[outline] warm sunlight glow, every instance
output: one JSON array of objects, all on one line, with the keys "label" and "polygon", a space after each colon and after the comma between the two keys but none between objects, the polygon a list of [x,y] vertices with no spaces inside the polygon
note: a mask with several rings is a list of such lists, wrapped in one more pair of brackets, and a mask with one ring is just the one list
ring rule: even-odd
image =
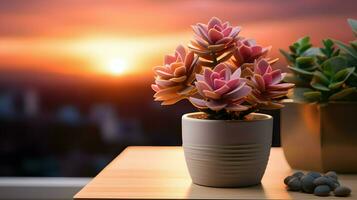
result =
[{"label": "warm sunlight glow", "polygon": [[128,64],[124,59],[120,58],[115,58],[117,59],[110,60],[107,67],[108,72],[112,74],[113,75],[119,75],[125,72],[128,68]]}]

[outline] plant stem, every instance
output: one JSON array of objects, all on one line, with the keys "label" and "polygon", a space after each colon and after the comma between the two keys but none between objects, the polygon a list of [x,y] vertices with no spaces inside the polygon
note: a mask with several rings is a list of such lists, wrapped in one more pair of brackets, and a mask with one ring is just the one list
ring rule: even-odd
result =
[{"label": "plant stem", "polygon": [[213,68],[214,67],[218,64],[217,57],[215,52],[211,52],[212,60],[213,64]]}]

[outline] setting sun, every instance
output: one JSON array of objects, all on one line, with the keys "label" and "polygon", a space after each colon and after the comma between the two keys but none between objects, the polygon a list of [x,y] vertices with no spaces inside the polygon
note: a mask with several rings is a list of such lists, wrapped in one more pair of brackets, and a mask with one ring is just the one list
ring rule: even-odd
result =
[{"label": "setting sun", "polygon": [[113,75],[119,75],[125,72],[128,68],[128,62],[125,60],[121,58],[115,58],[117,59],[110,60],[107,67],[108,72]]}]

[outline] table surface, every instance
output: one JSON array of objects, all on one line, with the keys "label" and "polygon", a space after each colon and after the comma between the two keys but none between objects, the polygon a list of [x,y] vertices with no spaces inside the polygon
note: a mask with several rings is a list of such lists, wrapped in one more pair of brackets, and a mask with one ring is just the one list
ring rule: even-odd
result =
[{"label": "table surface", "polygon": [[[213,188],[196,185],[191,182],[185,163],[183,151],[181,147],[128,147],[90,182],[79,192],[75,195],[74,199],[177,199],[319,199],[323,198],[309,194],[286,191],[283,179],[295,171],[290,168],[285,159],[283,152],[281,148],[272,148],[267,169],[260,185],[242,188]],[[338,175],[342,185],[349,186],[353,191],[351,196],[343,199],[357,199],[357,194],[352,194],[357,191],[357,175]],[[341,199],[341,197],[335,197],[331,195],[328,199]]]}]

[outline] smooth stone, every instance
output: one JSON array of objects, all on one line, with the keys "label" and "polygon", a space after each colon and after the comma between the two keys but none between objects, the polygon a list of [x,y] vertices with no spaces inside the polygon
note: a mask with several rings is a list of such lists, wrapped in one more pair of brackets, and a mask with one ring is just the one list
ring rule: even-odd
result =
[{"label": "smooth stone", "polygon": [[324,176],[317,178],[313,181],[313,182],[315,186],[324,185],[326,185],[330,187],[331,189],[332,190],[336,188],[336,186],[335,182],[334,182],[330,179],[326,177],[322,177]]},{"label": "smooth stone", "polygon": [[300,179],[303,175],[304,177],[304,173],[300,171],[298,171],[294,173],[291,175]]},{"label": "smooth stone", "polygon": [[334,191],[335,196],[344,197],[349,196],[351,193],[351,189],[347,187],[343,186],[338,186],[340,187],[337,187]]},{"label": "smooth stone", "polygon": [[284,180],[284,184],[287,185],[288,185],[288,182],[295,176],[287,176]]},{"label": "smooth stone", "polygon": [[317,178],[323,176],[319,173],[317,172],[308,172],[307,175],[314,177],[312,178]]},{"label": "smooth stone", "polygon": [[315,188],[314,182],[313,184],[315,178],[309,175],[305,175],[300,179],[301,181],[301,186],[303,191],[307,193],[313,193]]},{"label": "smooth stone", "polygon": [[314,194],[318,196],[329,196],[330,192],[331,191],[329,186],[327,185],[321,185],[317,186],[314,190]]},{"label": "smooth stone", "polygon": [[338,177],[336,172],[334,171],[330,171],[326,173],[325,172],[325,176],[327,176],[336,179],[334,180],[338,180]]},{"label": "smooth stone", "polygon": [[325,177],[332,181],[334,183],[334,187],[331,189],[334,189],[339,186],[340,186],[340,184],[338,180],[333,178],[334,177],[324,176]]},{"label": "smooth stone", "polygon": [[297,191],[301,190],[301,182],[298,177],[293,177],[293,179],[292,177],[288,183],[288,189],[292,191]]}]

